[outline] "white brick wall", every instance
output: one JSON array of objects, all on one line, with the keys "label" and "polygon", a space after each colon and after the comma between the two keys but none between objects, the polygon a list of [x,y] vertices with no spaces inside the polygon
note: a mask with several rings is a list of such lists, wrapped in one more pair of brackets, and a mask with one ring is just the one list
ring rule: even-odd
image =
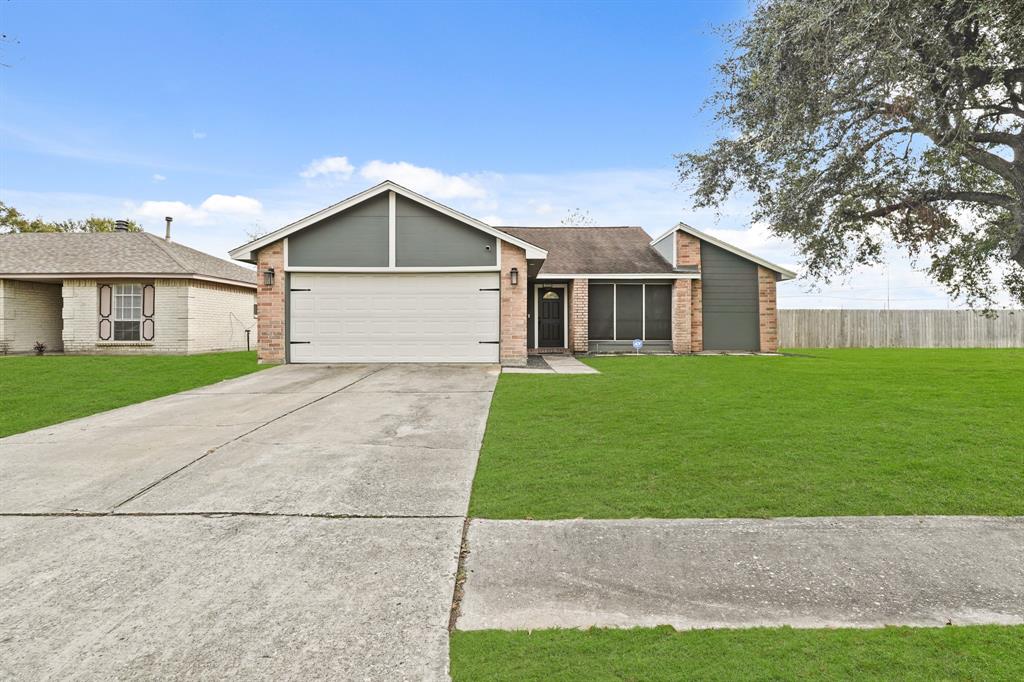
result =
[{"label": "white brick wall", "polygon": [[192,281],[188,288],[188,352],[195,353],[225,350],[244,350],[246,346],[246,329],[252,329],[250,347],[256,349],[256,320],[253,314],[255,299],[255,290],[201,281]]},{"label": "white brick wall", "polygon": [[61,318],[61,288],[60,284],[11,280],[0,280],[0,352],[21,353],[32,352],[34,344],[38,341],[45,343],[48,351],[62,351]]},{"label": "white brick wall", "polygon": [[154,315],[155,333],[153,342],[103,342],[98,339],[98,289],[100,282],[96,280],[64,280],[64,349],[72,353],[120,354],[186,354],[245,348],[245,327],[253,326],[252,347],[255,348],[254,290],[194,280],[171,279],[139,281],[144,284],[153,284],[155,292]]}]

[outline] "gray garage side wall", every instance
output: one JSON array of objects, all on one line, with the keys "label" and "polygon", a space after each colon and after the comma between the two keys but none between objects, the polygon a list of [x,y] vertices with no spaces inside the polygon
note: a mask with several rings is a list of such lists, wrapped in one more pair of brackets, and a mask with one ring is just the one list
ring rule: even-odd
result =
[{"label": "gray garage side wall", "polygon": [[446,267],[469,266],[493,266],[497,264],[497,241],[494,237],[423,205],[400,196],[396,196],[396,266],[401,267]]},{"label": "gray garage side wall", "polygon": [[383,193],[289,236],[288,241],[288,265],[311,267],[387,267],[389,258],[389,203],[387,193]]},{"label": "gray garage side wall", "polygon": [[701,241],[702,312],[703,320],[703,346],[705,350],[745,350],[756,351],[760,348],[758,281],[756,264],[710,243]]}]

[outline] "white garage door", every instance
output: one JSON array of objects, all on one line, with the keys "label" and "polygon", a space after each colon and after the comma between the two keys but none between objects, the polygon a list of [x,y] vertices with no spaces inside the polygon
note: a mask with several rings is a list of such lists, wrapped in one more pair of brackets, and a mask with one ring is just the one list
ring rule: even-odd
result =
[{"label": "white garage door", "polygon": [[388,362],[497,362],[499,350],[499,274],[488,273],[387,274],[292,273],[290,277],[290,360],[297,363]]}]

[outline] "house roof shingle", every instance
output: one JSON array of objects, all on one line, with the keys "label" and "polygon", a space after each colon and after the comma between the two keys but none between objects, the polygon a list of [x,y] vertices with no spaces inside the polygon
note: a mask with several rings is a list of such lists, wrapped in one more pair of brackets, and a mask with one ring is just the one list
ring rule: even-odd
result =
[{"label": "house roof shingle", "polygon": [[251,286],[256,284],[256,275],[254,271],[180,244],[168,241],[147,232],[111,232],[107,233],[24,233],[0,235],[0,277],[7,275],[77,275],[106,274],[186,276],[227,280]]},{"label": "house roof shingle", "polygon": [[548,256],[540,270],[540,274],[650,274],[670,273],[677,271],[650,246],[651,237],[640,227],[509,227],[498,229],[548,251]]}]

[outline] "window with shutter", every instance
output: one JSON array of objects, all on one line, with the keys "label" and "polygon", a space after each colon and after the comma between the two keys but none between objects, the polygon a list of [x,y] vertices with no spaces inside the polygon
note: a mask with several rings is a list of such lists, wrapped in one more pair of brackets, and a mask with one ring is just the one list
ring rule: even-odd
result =
[{"label": "window with shutter", "polygon": [[113,289],[113,340],[118,341],[136,341],[141,340],[141,333],[143,298],[142,284],[116,284]]},{"label": "window with shutter", "polygon": [[155,323],[154,318],[155,296],[155,289],[153,285],[145,285],[143,289],[142,316],[142,338],[146,341],[152,341],[155,336]]},{"label": "window with shutter", "polygon": [[112,322],[111,318],[112,310],[112,287],[109,285],[101,285],[99,288],[99,314],[100,318],[99,323],[98,336],[101,341],[106,341],[112,339]]}]

